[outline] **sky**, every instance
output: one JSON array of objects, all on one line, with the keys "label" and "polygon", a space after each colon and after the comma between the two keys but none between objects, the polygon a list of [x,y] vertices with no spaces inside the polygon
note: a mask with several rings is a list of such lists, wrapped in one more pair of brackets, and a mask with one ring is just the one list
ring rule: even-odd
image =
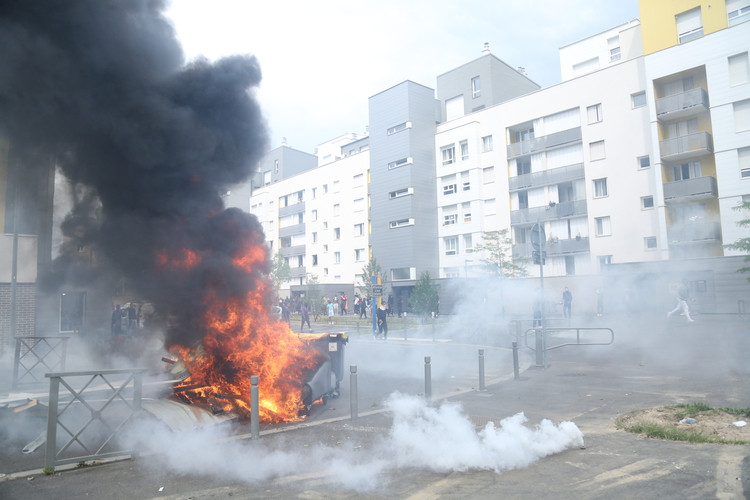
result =
[{"label": "sky", "polygon": [[639,17],[637,0],[528,0],[477,0],[470,2],[455,0],[277,0],[269,3],[256,0],[172,0],[165,14],[172,21],[188,61],[202,56],[212,61],[233,54],[252,54],[258,58],[263,76],[257,95],[268,123],[271,149],[280,146],[285,139],[288,146],[310,153],[320,144],[350,132],[364,134],[368,125],[368,98],[407,79],[434,89],[437,76],[481,56],[486,42],[492,53],[512,67],[524,67],[528,77],[545,88],[560,82],[558,48]]}]

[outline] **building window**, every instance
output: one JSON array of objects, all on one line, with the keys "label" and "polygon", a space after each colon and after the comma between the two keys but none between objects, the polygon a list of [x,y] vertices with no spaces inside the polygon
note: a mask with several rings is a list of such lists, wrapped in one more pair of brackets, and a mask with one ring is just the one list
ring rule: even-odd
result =
[{"label": "building window", "polygon": [[493,150],[493,144],[492,135],[487,135],[489,136],[482,137],[482,151],[484,152],[488,152]]},{"label": "building window", "polygon": [[442,165],[448,165],[454,163],[455,159],[455,146],[451,145],[441,148],[442,160]]},{"label": "building window", "polygon": [[454,236],[450,237],[444,238],[444,249],[445,255],[456,255],[457,253],[458,238]]},{"label": "building window", "polygon": [[393,221],[390,222],[390,228],[396,228],[408,226],[412,226],[415,223],[413,218],[408,218],[410,219],[404,219]]},{"label": "building window", "polygon": [[480,76],[476,76],[471,79],[472,95],[473,98],[477,98],[481,96],[481,83]]},{"label": "building window", "polygon": [[733,103],[735,128],[735,131],[738,132],[750,130],[750,99]]},{"label": "building window", "polygon": [[326,194],[328,193],[328,184],[325,184],[321,187],[323,187],[323,191],[325,195]]},{"label": "building window", "polygon": [[312,217],[312,221],[317,221],[318,219],[318,211],[317,209],[313,209],[311,213]]},{"label": "building window", "polygon": [[411,123],[409,122],[405,122],[389,128],[387,130],[387,135],[392,135],[399,132],[408,129],[406,128],[411,128]]},{"label": "building window", "polygon": [[388,170],[393,169],[401,167],[412,163],[412,159],[410,158],[403,158],[398,160],[397,160],[388,164]]},{"label": "building window", "polygon": [[446,267],[445,269],[444,267],[444,272],[445,278],[458,278],[459,276],[459,272],[458,268],[454,267]]},{"label": "building window", "polygon": [[611,235],[611,228],[610,219],[609,215],[604,217],[599,217],[595,218],[596,232],[596,236],[607,236]]},{"label": "building window", "polygon": [[397,268],[391,270],[391,277],[392,281],[400,281],[413,279],[412,272],[413,268],[405,267],[407,268]]},{"label": "building window", "polygon": [[471,187],[470,179],[469,174],[468,172],[463,172],[461,176],[462,188],[463,191],[470,191]]},{"label": "building window", "polygon": [[673,181],[678,181],[701,177],[702,175],[701,161],[695,161],[672,166],[672,171]]},{"label": "building window", "polygon": [[323,228],[326,229],[328,228],[328,221],[324,221],[323,224]]},{"label": "building window", "polygon": [[355,260],[356,262],[360,262],[364,260],[365,253],[365,249],[355,249]]},{"label": "building window", "polygon": [[354,236],[363,236],[364,234],[364,223],[357,223],[359,224],[354,224]]},{"label": "building window", "polygon": [[590,143],[590,160],[592,161],[601,160],[605,158],[605,146],[604,141],[598,141]]},{"label": "building window", "polygon": [[444,226],[449,225],[456,224],[457,222],[457,214],[453,213],[454,214],[450,214],[444,215],[444,219],[443,224]]},{"label": "building window", "polygon": [[575,275],[575,257],[570,255],[566,256],[565,257],[565,261],[566,275]]},{"label": "building window", "polygon": [[621,50],[619,36],[618,36],[607,39],[609,51],[610,57],[610,62],[614,62],[621,59]]},{"label": "building window", "polygon": [[335,216],[339,216],[340,214],[340,204],[334,204],[333,209],[333,215]]},{"label": "building window", "polygon": [[413,194],[413,188],[409,187],[410,188],[405,188],[395,191],[393,191],[389,193],[389,198],[392,199]]},{"label": "building window", "polygon": [[318,233],[316,232],[312,232],[312,241],[313,243],[317,243],[318,239]]},{"label": "building window", "polygon": [[645,197],[641,197],[641,208],[644,209],[652,209],[654,206],[654,201],[653,196],[643,196]]},{"label": "building window", "polygon": [[600,255],[602,256],[598,256],[598,262],[600,267],[611,264],[612,262],[612,255]]},{"label": "building window", "polygon": [[646,168],[650,167],[650,158],[647,154],[647,156],[642,156],[637,158],[639,168],[643,169]]},{"label": "building window", "polygon": [[333,193],[339,193],[340,191],[340,181],[336,180],[333,183]]},{"label": "building window", "polygon": [[698,7],[689,11],[679,14],[675,16],[678,36],[678,43],[684,43],[703,36],[703,31],[701,13],[701,8]]},{"label": "building window", "polygon": [[473,239],[471,234],[467,234],[463,236],[464,250],[465,253],[473,253]]},{"label": "building window", "polygon": [[588,106],[587,109],[588,123],[590,124],[597,123],[602,121],[602,107],[601,103],[590,106]]},{"label": "building window", "polygon": [[656,237],[652,236],[648,237],[644,237],[644,245],[646,249],[656,249],[657,247],[657,241]]},{"label": "building window", "polygon": [[334,238],[335,240],[339,240],[341,237],[341,232],[339,227],[335,227],[337,228],[334,228]]},{"label": "building window", "polygon": [[746,0],[727,0],[726,5],[728,17],[728,24],[731,26],[750,20],[750,1]]},{"label": "building window", "polygon": [[447,184],[443,186],[443,195],[449,195],[453,194],[457,192],[457,185],[454,183],[450,184]]},{"label": "building window", "polygon": [[740,172],[741,178],[746,179],[750,179],[750,147],[738,149],[738,161]]},{"label": "building window", "polygon": [[279,172],[279,162],[278,160],[274,160],[274,172],[277,173]]},{"label": "building window", "polygon": [[469,154],[468,141],[464,140],[459,143],[460,145],[461,160],[463,161],[468,160],[469,156]]},{"label": "building window", "polygon": [[324,244],[323,246],[323,250],[325,254],[326,253],[328,252],[328,248],[329,248],[328,244]]},{"label": "building window", "polygon": [[634,109],[642,107],[646,105],[646,96],[645,92],[639,92],[631,95],[631,100],[632,108]]},{"label": "building window", "polygon": [[596,179],[593,181],[594,185],[594,197],[599,198],[608,196],[607,183],[607,178],[602,178],[600,179]]},{"label": "building window", "polygon": [[353,187],[360,187],[364,185],[364,174],[358,174],[354,176],[353,177]]},{"label": "building window", "polygon": [[734,86],[747,83],[750,81],[750,65],[748,59],[748,51],[740,54],[735,55],[728,58],[728,62],[730,86]]},{"label": "building window", "polygon": [[491,183],[495,181],[495,172],[494,167],[487,167],[483,169],[483,183],[488,184],[486,183]]},{"label": "building window", "polygon": [[313,254],[312,257],[312,266],[317,266],[318,264],[318,256],[317,254]]},{"label": "building window", "polygon": [[271,171],[269,170],[270,171],[265,171],[263,174],[263,185],[265,186],[270,185],[271,181]]},{"label": "building window", "polygon": [[340,251],[335,251],[334,254],[334,263],[339,264],[341,263],[341,255]]},{"label": "building window", "polygon": [[490,199],[484,201],[484,214],[488,215],[492,215],[496,214],[496,199]]},{"label": "building window", "polygon": [[353,201],[353,209],[355,212],[362,211],[364,210],[365,206],[364,198],[358,198]]}]

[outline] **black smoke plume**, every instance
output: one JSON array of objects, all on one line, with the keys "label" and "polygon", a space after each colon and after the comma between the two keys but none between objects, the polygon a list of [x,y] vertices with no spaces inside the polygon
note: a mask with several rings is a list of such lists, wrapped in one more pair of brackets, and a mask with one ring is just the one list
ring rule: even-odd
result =
[{"label": "black smoke plume", "polygon": [[[140,299],[150,301],[171,320],[168,342],[188,345],[202,336],[197,319],[206,289],[217,295],[234,295],[252,289],[256,274],[268,271],[264,266],[251,272],[238,272],[230,263],[245,243],[262,244],[264,237],[256,218],[237,210],[225,210],[221,196],[229,186],[249,178],[266,148],[267,138],[262,112],[252,92],[262,78],[257,60],[250,56],[233,56],[211,63],[202,59],[187,65],[171,24],[164,16],[164,0],[4,0],[0,5],[0,133],[6,137],[22,169],[47,168],[51,159],[72,183],[92,191],[95,196],[80,196],[66,223],[95,248],[98,257],[95,272],[108,283],[124,278]],[[97,281],[90,273],[76,273],[64,258],[51,267],[57,278]],[[177,265],[164,265],[164,259],[183,259],[186,249],[201,255],[200,263],[186,272]]]}]

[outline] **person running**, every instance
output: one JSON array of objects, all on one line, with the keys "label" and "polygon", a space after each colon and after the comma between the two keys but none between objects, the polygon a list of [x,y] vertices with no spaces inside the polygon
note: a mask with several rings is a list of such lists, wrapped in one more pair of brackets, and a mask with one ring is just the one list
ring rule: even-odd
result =
[{"label": "person running", "polygon": [[691,317],[687,301],[688,301],[690,292],[689,288],[687,284],[686,280],[683,280],[677,291],[677,303],[675,308],[671,311],[667,313],[667,318],[671,317],[675,313],[681,310],[684,314],[688,322],[695,322]]},{"label": "person running", "polygon": [[301,306],[300,310],[301,318],[301,325],[300,330],[304,332],[304,326],[306,322],[309,328],[311,332],[312,330],[309,317],[309,312],[308,308],[307,303],[303,303]]}]

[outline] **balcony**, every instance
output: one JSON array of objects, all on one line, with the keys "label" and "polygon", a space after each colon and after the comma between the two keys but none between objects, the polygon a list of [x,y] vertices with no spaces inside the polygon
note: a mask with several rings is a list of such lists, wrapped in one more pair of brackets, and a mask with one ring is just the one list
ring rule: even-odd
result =
[{"label": "balcony", "polygon": [[[567,255],[573,254],[586,253],[590,251],[588,237],[582,237],[571,239],[561,239],[557,240],[553,243],[545,242],[544,251],[547,253],[547,257]],[[532,247],[530,243],[513,244],[512,250],[514,257],[531,258]]]},{"label": "balcony", "polygon": [[587,215],[587,203],[585,199],[576,201],[562,202],[546,206],[523,209],[511,211],[511,225],[523,225],[532,224],[538,222]]},{"label": "balcony", "polygon": [[305,255],[306,249],[305,245],[293,245],[295,246],[284,247],[280,249],[280,252],[283,257],[290,257],[302,255]]},{"label": "balcony", "polygon": [[695,115],[709,110],[708,94],[703,88],[695,88],[685,92],[665,97],[656,100],[656,107],[657,117],[661,120],[674,120]]},{"label": "balcony", "polygon": [[279,207],[278,214],[279,218],[295,214],[305,212],[305,201],[301,201],[296,203],[289,205],[285,207]]},{"label": "balcony", "polygon": [[306,275],[306,267],[302,266],[298,267],[290,268],[290,278],[298,278],[305,277]]},{"label": "balcony", "polygon": [[716,199],[718,195],[717,180],[711,176],[702,176],[700,177],[665,183],[663,187],[665,202],[693,201],[699,199]]},{"label": "balcony", "polygon": [[714,153],[713,152],[712,136],[707,132],[699,132],[691,134],[667,139],[660,141],[660,145],[661,157],[663,161],[674,162],[686,160]]},{"label": "balcony", "polygon": [[507,153],[508,159],[541,151],[569,143],[580,142],[582,137],[580,127],[571,129],[524,141],[514,143],[507,145]]},{"label": "balcony", "polygon": [[297,235],[305,233],[305,223],[300,223],[302,224],[297,224],[280,228],[278,234],[279,238]]},{"label": "balcony", "polygon": [[721,241],[721,230],[720,223],[708,221],[692,221],[687,223],[671,225],[667,227],[667,232],[668,240],[670,245],[679,245],[708,243],[715,243]]},{"label": "balcony", "polygon": [[583,163],[537,172],[515,176],[509,178],[509,188],[511,192],[517,191],[534,187],[551,185],[585,178],[584,167]]}]

